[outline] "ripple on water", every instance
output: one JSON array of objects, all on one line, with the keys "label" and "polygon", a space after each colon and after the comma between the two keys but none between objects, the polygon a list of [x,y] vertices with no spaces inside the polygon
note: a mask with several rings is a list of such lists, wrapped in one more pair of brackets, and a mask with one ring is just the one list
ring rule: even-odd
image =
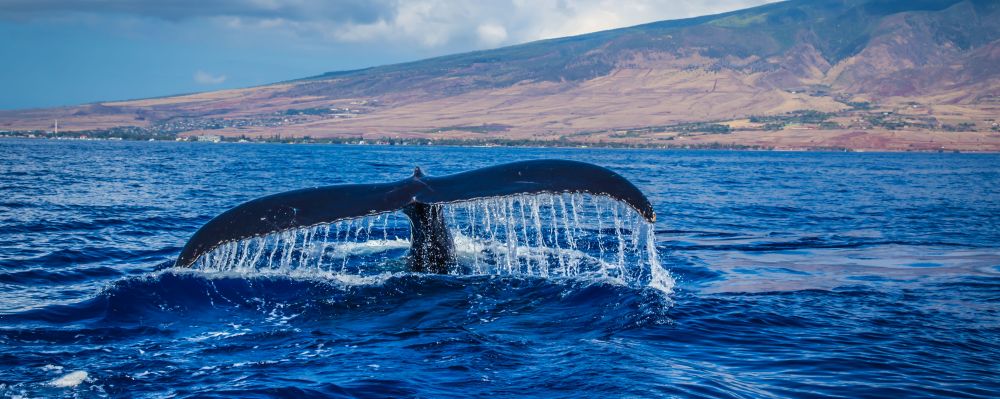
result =
[{"label": "ripple on water", "polygon": [[[1000,388],[996,375],[1000,326],[1000,176],[998,155],[936,154],[880,154],[407,147],[221,145],[0,140],[0,341],[0,397],[265,397],[276,396],[353,397],[993,397]],[[575,251],[532,251],[475,238],[462,243],[463,260],[475,267],[478,253],[500,259],[478,265],[507,266],[503,253],[531,259],[532,273],[461,273],[445,277],[402,273],[407,227],[387,228],[375,248],[361,244],[326,249],[324,257],[297,257],[293,264],[324,265],[293,270],[234,269],[234,263],[212,270],[173,270],[173,260],[188,237],[216,213],[263,194],[334,183],[391,181],[406,177],[417,164],[433,176],[509,161],[540,158],[577,159],[611,167],[636,183],[649,196],[659,216],[653,239],[659,262],[678,281],[668,295],[647,285],[624,284],[609,246],[614,226],[588,230],[600,239],[578,242]],[[559,258],[594,259],[593,270],[613,273],[540,276],[537,264],[559,264]],[[344,262],[337,254],[350,254],[366,268]]]}]

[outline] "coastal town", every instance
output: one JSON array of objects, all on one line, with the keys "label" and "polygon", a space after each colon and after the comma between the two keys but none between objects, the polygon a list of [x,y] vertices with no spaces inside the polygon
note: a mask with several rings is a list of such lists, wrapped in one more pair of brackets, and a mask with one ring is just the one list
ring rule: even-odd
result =
[{"label": "coastal town", "polygon": [[[156,121],[146,126],[124,126],[101,129],[75,130],[54,120],[50,130],[0,130],[0,138],[54,139],[60,140],[161,141],[218,143],[276,143],[299,144],[388,145],[445,145],[500,146],[651,148],[714,149],[782,149],[765,145],[748,145],[715,141],[697,142],[683,142],[684,138],[715,137],[735,134],[814,132],[848,132],[861,133],[873,131],[903,132],[918,131],[941,133],[983,133],[989,137],[1000,138],[1000,122],[995,118],[964,120],[940,119],[929,113],[924,105],[913,102],[895,107],[884,107],[867,102],[842,101],[847,108],[836,112],[824,112],[813,110],[798,110],[776,115],[755,115],[740,119],[630,127],[591,131],[581,131],[556,137],[508,138],[502,135],[510,126],[492,123],[477,125],[451,126],[422,130],[411,135],[377,136],[363,132],[317,137],[281,133],[285,128],[318,120],[355,118],[370,113],[380,102],[374,99],[352,102],[353,107],[327,107],[291,108],[262,115],[255,115],[238,118],[207,118],[185,117]],[[264,128],[275,133],[268,135],[232,134],[249,128]],[[817,146],[812,148],[794,148],[820,150],[852,150],[847,147]]]}]

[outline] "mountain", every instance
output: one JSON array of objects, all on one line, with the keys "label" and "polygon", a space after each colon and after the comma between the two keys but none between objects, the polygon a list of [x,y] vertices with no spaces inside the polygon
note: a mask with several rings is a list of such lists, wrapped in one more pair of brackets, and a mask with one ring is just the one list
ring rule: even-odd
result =
[{"label": "mountain", "polygon": [[728,146],[918,150],[950,149],[1000,151],[1000,130],[996,122],[1000,104],[1000,2],[989,0],[815,0],[782,2],[718,15],[669,21],[360,70],[337,72],[265,86],[142,100],[101,103],[50,109],[0,112],[0,128],[13,131],[52,130],[56,118],[63,134],[116,135],[131,133],[263,137],[409,139],[478,142],[530,140],[588,144],[603,143],[661,146]]}]

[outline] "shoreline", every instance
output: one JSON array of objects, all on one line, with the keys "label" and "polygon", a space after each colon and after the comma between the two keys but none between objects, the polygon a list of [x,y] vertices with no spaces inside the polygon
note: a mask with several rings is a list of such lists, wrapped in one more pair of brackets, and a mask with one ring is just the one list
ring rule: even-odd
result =
[{"label": "shoreline", "polygon": [[309,140],[269,141],[251,140],[235,141],[231,140],[207,141],[200,140],[103,138],[55,137],[35,137],[0,135],[0,140],[26,140],[100,142],[161,143],[180,143],[206,145],[322,145],[364,147],[431,147],[454,148],[523,148],[576,149],[581,150],[596,149],[691,151],[781,152],[850,153],[880,153],[891,154],[910,153],[933,154],[949,153],[954,154],[1000,154],[1000,151],[987,150],[927,149],[917,149],[899,150],[879,148],[815,147],[796,148],[792,147],[775,147],[716,144],[718,143],[669,146],[646,144],[602,143],[580,143],[556,141],[530,140],[517,140],[518,144],[502,143],[463,143],[459,140],[432,140],[424,139],[400,143],[382,143],[365,140]]}]

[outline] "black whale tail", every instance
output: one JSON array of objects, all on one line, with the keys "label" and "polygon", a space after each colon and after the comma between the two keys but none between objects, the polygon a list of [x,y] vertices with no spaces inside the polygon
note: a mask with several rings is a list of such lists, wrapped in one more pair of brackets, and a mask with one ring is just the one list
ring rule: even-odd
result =
[{"label": "black whale tail", "polygon": [[270,234],[348,219],[402,210],[411,221],[411,245],[408,263],[411,270],[419,272],[446,273],[454,262],[452,238],[443,218],[442,205],[487,198],[529,194],[543,194],[580,193],[610,197],[630,206],[649,222],[655,221],[655,214],[648,200],[631,182],[606,168],[582,162],[559,160],[537,160],[504,164],[441,177],[425,176],[418,167],[412,177],[391,183],[335,185],[290,191],[254,199],[228,210],[212,219],[196,232],[183,248],[175,263],[176,267],[189,267],[200,257],[222,244]]}]

